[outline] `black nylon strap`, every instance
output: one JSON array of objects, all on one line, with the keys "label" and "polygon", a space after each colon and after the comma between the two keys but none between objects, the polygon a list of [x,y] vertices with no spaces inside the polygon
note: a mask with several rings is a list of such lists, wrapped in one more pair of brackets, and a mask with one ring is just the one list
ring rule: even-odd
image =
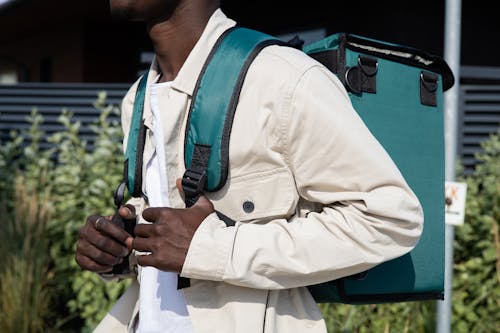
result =
[{"label": "black nylon strap", "polygon": [[191,167],[183,174],[182,185],[185,198],[186,207],[191,207],[197,200],[203,191],[206,184],[207,178],[206,174],[208,166],[211,149],[211,146],[195,144],[191,163]]}]

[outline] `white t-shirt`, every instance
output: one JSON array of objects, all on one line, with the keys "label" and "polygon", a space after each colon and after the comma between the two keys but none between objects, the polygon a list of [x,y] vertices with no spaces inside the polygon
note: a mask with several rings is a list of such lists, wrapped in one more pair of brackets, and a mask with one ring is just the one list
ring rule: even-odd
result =
[{"label": "white t-shirt", "polygon": [[[140,289],[138,333],[194,333],[188,313],[183,291],[177,289],[178,273],[160,271],[153,267],[143,267],[141,277]],[[161,119],[165,109],[161,110],[158,101],[158,94],[167,94],[170,89],[171,82],[151,84],[151,107],[153,115],[153,130],[155,139],[156,151],[147,165],[145,185],[150,207],[169,207],[168,184],[165,167],[164,134]]]}]

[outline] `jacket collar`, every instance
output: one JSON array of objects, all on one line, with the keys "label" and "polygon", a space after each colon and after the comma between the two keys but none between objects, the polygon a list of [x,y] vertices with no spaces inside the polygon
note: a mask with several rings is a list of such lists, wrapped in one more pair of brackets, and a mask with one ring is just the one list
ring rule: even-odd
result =
[{"label": "jacket collar", "polygon": [[[218,8],[212,15],[207,24],[201,36],[190,53],[180,70],[177,76],[172,83],[172,88],[180,91],[190,96],[192,96],[198,77],[210,52],[218,39],[225,31],[234,26],[236,22],[226,17],[226,15]],[[155,56],[148,74],[148,87],[155,79],[160,71]]]}]

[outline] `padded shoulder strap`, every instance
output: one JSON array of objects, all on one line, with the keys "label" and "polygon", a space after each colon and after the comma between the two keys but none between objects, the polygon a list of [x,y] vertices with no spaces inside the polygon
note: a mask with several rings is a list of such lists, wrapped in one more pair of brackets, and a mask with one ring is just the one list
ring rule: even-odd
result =
[{"label": "padded shoulder strap", "polygon": [[259,52],[266,46],[274,44],[285,44],[284,42],[263,33],[249,29],[237,27],[227,31],[219,38],[207,59],[205,63],[196,85],[189,113],[185,141],[185,158],[186,172],[183,178],[183,185],[187,206],[193,205],[202,191],[215,191],[223,187],[227,178],[229,158],[229,141],[233,120],[241,89],[247,72],[250,65]]},{"label": "padded shoulder strap", "polygon": [[126,182],[128,190],[131,196],[136,197],[141,196],[142,188],[142,175],[143,155],[145,136],[145,127],[143,121],[143,112],[146,90],[147,75],[145,73],[141,78],[136,93],[131,123],[128,135],[127,146],[125,153],[124,180]]}]

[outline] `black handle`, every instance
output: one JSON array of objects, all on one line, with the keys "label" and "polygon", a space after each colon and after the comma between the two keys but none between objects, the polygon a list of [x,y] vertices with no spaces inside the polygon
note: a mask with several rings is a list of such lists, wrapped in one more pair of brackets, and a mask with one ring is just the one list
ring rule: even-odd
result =
[{"label": "black handle", "polygon": [[[136,223],[136,218],[130,219],[125,219],[121,217],[118,213],[118,209],[117,209],[112,219],[112,223],[117,226],[123,229],[131,235],[134,236],[134,230]],[[130,272],[129,259],[129,255],[119,264],[113,266],[112,274],[129,274]]]}]

